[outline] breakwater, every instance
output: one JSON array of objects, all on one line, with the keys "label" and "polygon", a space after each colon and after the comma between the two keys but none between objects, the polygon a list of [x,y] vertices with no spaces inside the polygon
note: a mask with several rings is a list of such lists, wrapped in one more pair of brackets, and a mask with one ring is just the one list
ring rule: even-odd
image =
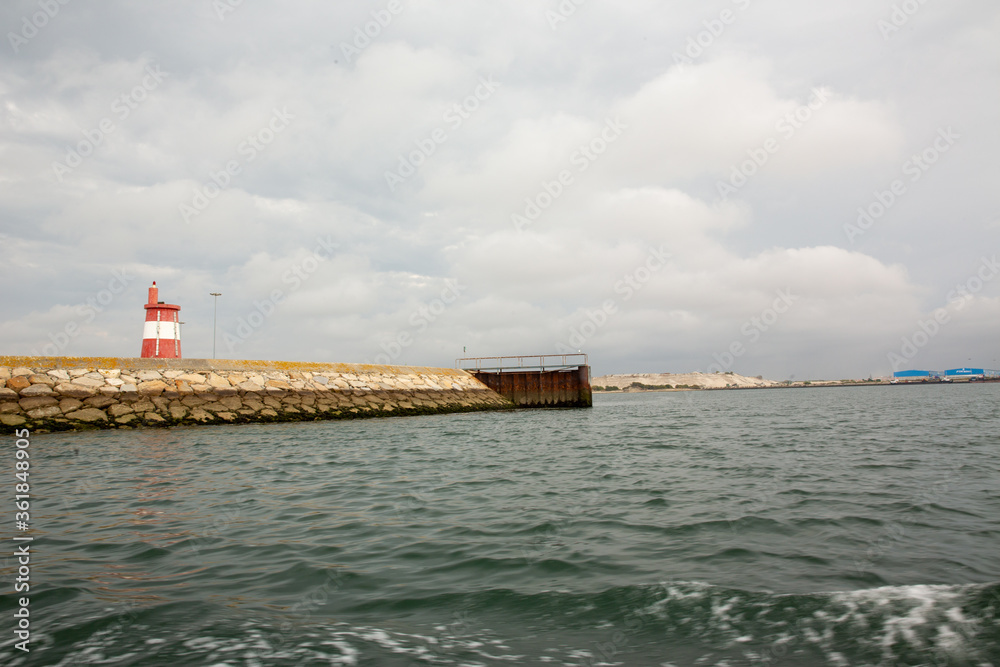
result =
[{"label": "breakwater", "polygon": [[512,408],[512,403],[465,371],[445,368],[292,362],[86,357],[0,357],[0,432],[10,433],[19,428],[43,431],[322,420],[488,410]]}]

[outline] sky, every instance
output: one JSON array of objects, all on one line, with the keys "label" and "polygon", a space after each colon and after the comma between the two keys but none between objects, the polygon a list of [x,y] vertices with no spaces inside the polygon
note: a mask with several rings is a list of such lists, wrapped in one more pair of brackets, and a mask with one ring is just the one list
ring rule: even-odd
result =
[{"label": "sky", "polygon": [[148,288],[156,280],[161,300],[181,306],[183,356],[203,358],[218,358],[380,363],[452,367],[460,357],[587,353],[593,373],[730,372],[779,380],[877,377],[908,369],[1000,368],[1000,158],[1000,5],[990,0],[844,0],[835,4],[786,0],[648,1],[553,0],[320,2],[7,0],[0,7],[0,354],[138,357]]}]

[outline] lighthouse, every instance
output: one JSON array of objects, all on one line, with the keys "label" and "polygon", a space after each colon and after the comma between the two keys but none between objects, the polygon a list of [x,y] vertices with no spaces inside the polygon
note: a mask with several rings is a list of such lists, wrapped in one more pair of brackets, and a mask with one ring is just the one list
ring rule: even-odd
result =
[{"label": "lighthouse", "polygon": [[141,358],[181,358],[180,334],[179,305],[166,304],[158,299],[158,290],[155,280],[148,292],[148,301],[145,305],[146,314],[141,352]]}]

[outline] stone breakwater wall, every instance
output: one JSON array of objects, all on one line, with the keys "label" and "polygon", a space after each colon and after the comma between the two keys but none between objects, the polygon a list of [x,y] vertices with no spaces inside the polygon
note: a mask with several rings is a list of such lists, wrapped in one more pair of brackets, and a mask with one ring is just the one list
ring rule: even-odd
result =
[{"label": "stone breakwater wall", "polygon": [[464,371],[440,368],[288,362],[116,358],[0,357],[0,432],[9,433],[25,427],[35,432],[111,428],[302,421],[507,409],[513,404]]}]

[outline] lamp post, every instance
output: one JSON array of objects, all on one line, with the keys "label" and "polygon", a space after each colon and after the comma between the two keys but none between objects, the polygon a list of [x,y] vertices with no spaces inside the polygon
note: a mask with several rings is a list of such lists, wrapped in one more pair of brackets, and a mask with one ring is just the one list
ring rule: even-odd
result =
[{"label": "lamp post", "polygon": [[216,293],[214,292],[209,294],[214,297],[214,305],[213,328],[213,359],[217,358],[216,357],[217,323],[217,300],[218,296],[221,296],[221,293]]}]

